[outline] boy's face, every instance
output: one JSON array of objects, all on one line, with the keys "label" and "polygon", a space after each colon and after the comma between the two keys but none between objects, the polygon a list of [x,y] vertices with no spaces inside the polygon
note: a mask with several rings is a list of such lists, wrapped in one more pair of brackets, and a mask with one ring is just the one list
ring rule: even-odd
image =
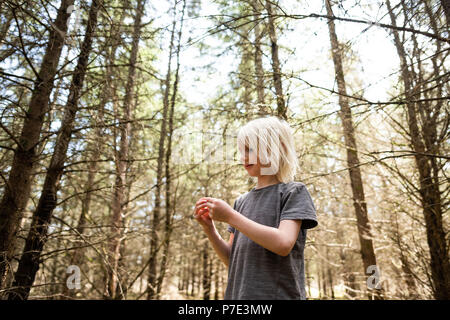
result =
[{"label": "boy's face", "polygon": [[253,177],[257,177],[261,175],[261,168],[269,168],[271,165],[270,161],[268,164],[262,164],[260,161],[257,151],[253,148],[246,145],[244,149],[245,150],[240,150],[241,152],[241,161],[243,164],[249,175]]}]

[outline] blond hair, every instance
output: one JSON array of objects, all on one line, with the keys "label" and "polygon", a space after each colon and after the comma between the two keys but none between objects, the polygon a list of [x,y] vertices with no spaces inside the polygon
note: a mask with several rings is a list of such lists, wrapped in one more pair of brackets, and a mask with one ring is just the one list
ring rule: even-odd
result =
[{"label": "blond hair", "polygon": [[[237,136],[238,147],[240,151],[247,146],[258,151],[258,156],[262,164],[270,164],[270,168],[265,167],[261,167],[261,174],[274,174],[280,182],[286,183],[293,181],[298,168],[298,161],[295,148],[295,144],[292,130],[289,124],[284,120],[274,116],[259,118],[252,120],[242,127],[240,129]],[[256,152],[253,157],[250,163],[256,163]]]}]

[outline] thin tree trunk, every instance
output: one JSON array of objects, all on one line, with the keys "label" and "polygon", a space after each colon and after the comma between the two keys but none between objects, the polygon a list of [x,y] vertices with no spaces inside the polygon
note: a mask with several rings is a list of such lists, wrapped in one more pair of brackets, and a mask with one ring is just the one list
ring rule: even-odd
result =
[{"label": "thin tree trunk", "polygon": [[166,192],[165,197],[165,222],[164,231],[163,252],[157,287],[157,296],[159,297],[162,287],[166,271],[169,254],[170,241],[172,232],[173,218],[175,211],[176,203],[172,207],[171,198],[172,198],[171,189],[170,161],[172,149],[173,124],[174,112],[178,90],[180,63],[181,40],[184,21],[184,17],[186,6],[186,0],[184,0],[181,15],[180,27],[178,34],[178,41],[176,55],[176,60],[177,62],[170,105],[169,116],[168,121],[169,121],[167,149],[165,163],[165,169],[166,183],[165,188]]},{"label": "thin tree trunk", "polygon": [[283,119],[287,119],[287,110],[284,98],[282,85],[281,70],[278,52],[279,50],[276,33],[274,20],[272,12],[272,5],[270,0],[266,0],[266,8],[268,15],[268,30],[271,43],[272,66],[273,70],[273,78],[276,96],[277,104],[277,115]]},{"label": "thin tree trunk", "polygon": [[[331,299],[335,299],[334,287],[333,282],[332,271],[329,263],[328,262],[326,267],[327,271],[327,274],[328,284],[330,288],[331,295]],[[327,263],[329,260],[329,249],[327,245],[326,250],[326,255]]]},{"label": "thin tree trunk", "polygon": [[219,300],[220,298],[220,277],[219,279],[220,271],[220,264],[219,260],[215,259],[214,262],[215,270],[213,274],[214,276],[214,289],[215,287],[214,294],[214,300]]},{"label": "thin tree trunk", "polygon": [[109,264],[108,269],[108,293],[110,298],[114,299],[123,297],[119,266],[121,247],[124,235],[124,205],[126,197],[127,181],[127,165],[129,157],[130,136],[131,132],[132,105],[135,82],[136,66],[142,27],[141,23],[144,9],[145,1],[140,0],[137,5],[133,31],[131,53],[129,63],[128,73],[123,104],[123,118],[119,127],[120,133],[120,138],[119,149],[116,155],[116,178],[112,206],[112,212],[111,223],[113,236],[109,242],[108,246],[109,250],[108,260]]},{"label": "thin tree trunk", "polygon": [[321,271],[321,267],[319,263],[316,268],[317,274],[317,280],[318,298],[321,299],[322,299],[323,295],[323,291]]},{"label": "thin tree trunk", "polygon": [[209,270],[209,260],[208,247],[208,243],[206,243],[202,251],[202,281],[203,296],[203,300],[210,300],[211,286],[211,278]]},{"label": "thin tree trunk", "polygon": [[306,287],[308,294],[308,298],[311,298],[311,280],[310,265],[310,261],[309,259],[305,259],[305,273]]},{"label": "thin tree trunk", "polygon": [[407,285],[408,289],[408,298],[411,299],[416,299],[419,297],[418,292],[417,286],[413,275],[407,255],[403,254],[405,253],[403,252],[400,253],[400,258],[402,266],[402,270],[405,276],[405,281]]},{"label": "thin tree trunk", "polygon": [[183,286],[182,291],[184,295],[188,296],[189,280],[189,269],[188,260],[184,261],[182,261],[186,264],[183,268]]},{"label": "thin tree trunk", "polygon": [[352,299],[356,298],[358,294],[358,287],[356,283],[356,278],[354,273],[352,272],[348,272],[350,273],[346,274],[345,281],[347,287],[346,290],[347,295]]},{"label": "thin tree trunk", "polygon": [[[419,173],[419,191],[421,199],[429,249],[431,259],[430,264],[433,293],[436,299],[446,300],[450,299],[450,264],[448,251],[442,219],[442,211],[441,198],[438,184],[433,180],[431,172],[432,168],[428,158],[425,154],[429,152],[421,138],[421,133],[419,128],[415,103],[411,102],[414,98],[415,93],[415,89],[412,82],[412,75],[408,68],[405,49],[396,30],[393,30],[394,41],[400,61],[401,67],[401,77],[404,85],[408,122],[410,141],[412,148],[415,152],[414,156],[416,165]],[[396,18],[392,10],[389,0],[386,0],[392,25],[396,27]],[[427,132],[423,132],[424,136],[429,139]],[[429,128],[424,128],[423,131],[429,130]]]},{"label": "thin tree trunk", "polygon": [[[270,112],[268,112],[265,100],[265,91],[264,70],[263,63],[262,59],[263,53],[261,46],[261,42],[264,36],[264,29],[260,25],[261,21],[256,21],[254,27],[254,58],[256,81],[257,102],[258,110],[258,115],[261,116],[267,115]],[[255,16],[261,14],[264,7],[259,0],[253,0],[251,3]]]},{"label": "thin tree trunk", "polygon": [[[349,265],[347,253],[346,253],[344,248],[341,248],[339,254],[340,259],[341,261],[341,265],[342,267],[340,272],[344,283],[345,289],[345,293],[346,297],[350,299],[354,299],[356,296],[356,289],[354,281],[354,276],[352,279],[352,274],[350,268],[349,270]],[[337,236],[337,241],[342,242],[344,241],[344,237],[343,232],[338,229]]]},{"label": "thin tree trunk", "polygon": [[179,256],[179,258],[177,264],[180,268],[178,270],[178,291],[180,292],[184,292],[185,286],[185,271],[184,260],[184,256]]},{"label": "thin tree trunk", "polygon": [[[61,291],[59,289],[60,284],[58,284],[58,268],[60,264],[58,260],[59,255],[55,255],[51,260],[53,261],[49,267],[51,275],[50,277],[50,281],[51,285],[49,286],[48,291],[49,299],[55,300]],[[61,241],[62,241],[61,237],[57,237],[56,240],[56,248],[61,248]],[[62,233],[64,227],[62,223],[58,223],[58,227],[57,229],[60,234]],[[64,203],[63,206],[63,210],[66,209],[66,203]]]},{"label": "thin tree trunk", "polygon": [[[155,203],[153,213],[153,220],[151,228],[150,243],[149,271],[148,278],[147,299],[149,300],[157,298],[157,284],[158,280],[157,269],[157,257],[159,249],[158,232],[161,216],[160,218],[161,204],[161,190],[163,182],[164,154],[166,135],[167,137],[167,115],[169,108],[169,98],[171,70],[171,66],[174,43],[176,20],[176,14],[174,14],[174,18],[172,26],[169,53],[168,67],[165,82],[165,86],[163,102],[163,113],[161,123],[158,154],[157,173],[156,182]],[[176,1],[174,7],[174,12],[176,12]]]},{"label": "thin tree trunk", "polygon": [[[373,246],[371,230],[367,214],[367,205],[365,199],[364,191],[359,163],[357,147],[355,137],[351,111],[347,96],[341,53],[335,29],[335,25],[333,19],[329,19],[328,24],[330,40],[332,51],[332,55],[335,68],[335,75],[338,86],[340,110],[340,115],[342,122],[347,153],[347,163],[349,168],[349,172],[354,202],[353,201],[357,222],[358,233],[361,249],[361,254],[364,267],[364,274],[366,274],[369,266],[376,265],[376,261],[375,252]],[[325,0],[326,7],[328,16],[334,16],[329,0]],[[374,289],[376,299],[382,299],[382,289]]]},{"label": "thin tree trunk", "polygon": [[0,288],[4,287],[3,283],[9,271],[11,257],[13,253],[15,237],[22,218],[23,211],[28,201],[32,182],[32,172],[37,158],[36,149],[38,145],[44,118],[48,110],[49,98],[52,90],[56,72],[64,42],[63,35],[56,30],[56,28],[63,32],[67,32],[67,22],[70,17],[70,12],[67,12],[68,7],[73,4],[74,0],[62,0],[54,24],[55,28],[51,29],[45,53],[41,65],[39,73],[34,86],[28,110],[25,118],[17,147],[15,151],[10,173],[0,205]]},{"label": "thin tree trunk", "polygon": [[[400,256],[400,260],[402,265],[402,270],[404,274],[405,280],[408,290],[408,297],[411,299],[418,299],[417,288],[414,278],[414,275],[409,262],[408,258],[405,254],[405,249],[403,245],[400,233],[397,215],[397,213],[393,213],[394,218],[391,218],[392,224],[395,227],[394,232],[393,239],[398,248]],[[383,183],[385,187],[384,179]]]},{"label": "thin tree trunk", "polygon": [[322,280],[323,296],[326,300],[327,299],[329,298],[328,294],[327,281],[327,277],[324,264],[324,261],[321,261],[320,265]]},{"label": "thin tree trunk", "polygon": [[190,273],[189,271],[190,279],[191,288],[190,292],[190,296],[193,297],[195,296],[196,276],[197,274],[196,269],[197,271],[196,264],[196,260],[191,260],[190,265]]},{"label": "thin tree trunk", "polygon": [[260,115],[266,115],[265,106],[264,79],[264,70],[262,60],[262,56],[261,41],[263,34],[258,23],[257,23],[254,28],[255,39],[254,50],[255,71],[256,79],[257,103]]},{"label": "thin tree trunk", "polygon": [[328,268],[328,275],[329,283],[331,294],[331,299],[335,300],[335,296],[333,280],[331,269],[328,265],[327,270]]},{"label": "thin tree trunk", "polygon": [[[249,78],[252,72],[252,69],[250,64],[252,57],[249,44],[244,40],[239,44],[242,51],[241,62],[239,68],[239,73],[240,85],[243,89],[243,94],[242,92],[241,99],[242,103],[245,107],[247,115],[253,112],[252,101],[252,94],[251,81]],[[243,31],[247,33],[249,30]]]},{"label": "thin tree trunk", "polygon": [[40,264],[40,256],[46,241],[48,226],[51,220],[52,214],[57,202],[57,191],[60,178],[62,174],[76,114],[78,110],[78,103],[81,93],[88,63],[88,59],[92,46],[93,37],[97,24],[97,18],[99,9],[101,5],[102,0],[93,0],[89,13],[85,37],[82,45],[80,54],[77,65],[74,72],[60,132],[57,139],[49,168],[46,175],[42,192],[36,209],[33,215],[32,223],[30,229],[14,280],[13,288],[8,295],[8,299],[13,300],[23,300],[27,299]]},{"label": "thin tree trunk", "polygon": [[[114,42],[107,58],[108,64],[106,67],[106,86],[104,91],[102,92],[99,110],[98,120],[92,124],[95,126],[94,133],[94,142],[89,144],[90,149],[94,149],[88,168],[88,176],[85,189],[85,194],[82,203],[82,208],[76,229],[77,231],[77,236],[80,237],[84,234],[87,216],[89,216],[92,192],[97,171],[98,161],[103,148],[103,138],[104,131],[102,127],[104,124],[104,111],[107,103],[116,96],[115,92],[116,88],[113,84],[113,67],[117,50],[120,44],[120,25],[122,24],[125,14],[125,10],[123,9],[119,19],[119,30],[112,28],[110,32],[110,37],[114,39]],[[71,265],[75,265],[79,266],[83,263],[84,257],[84,249],[82,246],[84,241],[81,239],[76,242],[79,247],[74,250],[71,259]],[[73,298],[76,292],[77,291],[69,290],[66,285],[65,295]]]}]

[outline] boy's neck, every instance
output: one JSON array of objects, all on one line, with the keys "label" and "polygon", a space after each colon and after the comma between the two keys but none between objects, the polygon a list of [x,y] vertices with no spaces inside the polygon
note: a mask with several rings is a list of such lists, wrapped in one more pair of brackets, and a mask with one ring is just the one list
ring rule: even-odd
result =
[{"label": "boy's neck", "polygon": [[275,175],[262,175],[258,176],[257,184],[255,188],[256,189],[262,188],[267,186],[275,184],[280,183],[280,182],[276,177]]}]

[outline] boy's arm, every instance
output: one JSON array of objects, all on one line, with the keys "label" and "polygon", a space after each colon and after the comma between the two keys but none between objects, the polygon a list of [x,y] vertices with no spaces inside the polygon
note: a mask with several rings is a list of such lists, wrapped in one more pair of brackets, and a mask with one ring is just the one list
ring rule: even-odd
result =
[{"label": "boy's arm", "polygon": [[229,217],[228,223],[252,240],[263,247],[281,256],[287,256],[292,249],[298,237],[301,226],[301,220],[282,220],[278,228],[271,227],[264,225],[258,223],[245,217],[245,216],[234,210],[233,212]]},{"label": "boy's arm", "polygon": [[283,256],[287,256],[292,249],[298,237],[302,221],[300,220],[281,220],[279,227],[277,228],[266,226],[249,219],[232,208],[223,200],[209,197],[204,197],[198,207],[200,209],[207,207],[209,208],[209,216],[214,220],[225,222],[241,232],[256,243],[277,254]]},{"label": "boy's arm", "polygon": [[205,228],[205,232],[212,245],[213,248],[218,255],[222,261],[227,267],[229,264],[229,260],[231,249],[232,244],[234,237],[234,233],[231,233],[228,242],[222,239],[222,238],[218,232],[214,226],[214,228],[206,229]]}]

